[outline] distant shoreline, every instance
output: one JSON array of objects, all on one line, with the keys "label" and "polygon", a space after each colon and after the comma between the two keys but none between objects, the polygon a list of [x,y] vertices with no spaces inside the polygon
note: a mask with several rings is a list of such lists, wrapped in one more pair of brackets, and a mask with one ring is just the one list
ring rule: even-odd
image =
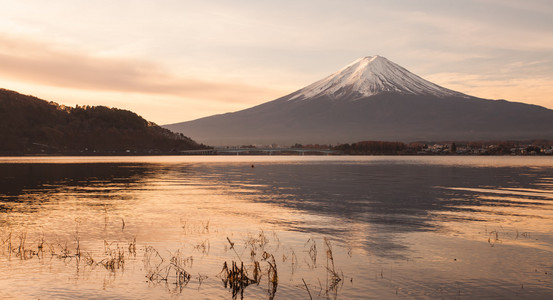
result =
[{"label": "distant shoreline", "polygon": [[280,147],[276,145],[268,146],[262,146],[250,145],[213,147],[205,146],[201,149],[187,150],[172,149],[168,150],[151,149],[99,150],[95,149],[71,150],[60,151],[55,149],[27,149],[27,151],[0,151],[0,156],[92,156],[193,156],[197,155],[216,156],[381,156],[385,155],[396,156],[522,156],[553,156],[553,141],[521,141],[515,142],[507,141],[469,142],[415,142],[411,143],[376,141],[364,141],[350,144],[328,145],[310,144],[306,145],[298,144],[291,146]]},{"label": "distant shoreline", "polygon": [[508,156],[553,157],[553,154],[538,153],[536,154],[470,154],[444,153],[434,154],[430,153],[420,154],[407,153],[397,154],[392,153],[372,154],[330,154],[314,153],[302,154],[280,153],[267,154],[261,153],[246,153],[232,154],[228,153],[214,154],[202,154],[180,153],[158,153],[154,154],[144,153],[103,153],[99,154],[67,153],[50,153],[46,154],[40,153],[27,153],[23,154],[5,153],[0,153],[0,157],[82,157],[107,157],[111,156],[124,157],[134,157],[147,156],[151,157],[160,156],[230,156],[228,157],[237,156],[353,156],[401,156],[405,157],[412,156],[418,156],[429,157],[433,156],[440,157],[451,156],[449,157],[463,156],[467,157],[476,156],[494,156],[501,157]]}]

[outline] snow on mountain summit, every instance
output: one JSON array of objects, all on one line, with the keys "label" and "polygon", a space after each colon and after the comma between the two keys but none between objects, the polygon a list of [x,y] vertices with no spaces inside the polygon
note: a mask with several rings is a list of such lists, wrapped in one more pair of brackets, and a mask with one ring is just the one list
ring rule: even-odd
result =
[{"label": "snow on mountain summit", "polygon": [[358,59],[335,73],[300,90],[292,94],[290,100],[300,100],[323,96],[329,97],[333,99],[346,98],[353,100],[379,94],[386,92],[392,92],[404,94],[423,95],[430,95],[442,97],[451,96],[465,96],[464,94],[450,90],[423,79],[398,65],[381,56],[375,55]]}]

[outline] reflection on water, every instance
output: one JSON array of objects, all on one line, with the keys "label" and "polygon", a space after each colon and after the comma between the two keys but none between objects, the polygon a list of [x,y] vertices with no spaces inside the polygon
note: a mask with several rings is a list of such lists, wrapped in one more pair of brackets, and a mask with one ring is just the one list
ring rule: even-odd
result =
[{"label": "reflection on water", "polygon": [[[362,158],[254,157],[158,157],[150,158],[10,158],[0,160],[0,266],[9,275],[0,280],[0,297],[29,298],[164,298],[168,297],[201,298],[264,297],[291,298],[354,298],[375,297],[457,298],[462,297],[545,298],[553,292],[553,206],[553,161],[547,159],[459,157],[366,157]],[[244,272],[251,281],[238,284],[239,289],[229,290],[232,285],[225,276],[233,262],[244,265]],[[278,282],[273,276],[278,269]]]},{"label": "reflection on water", "polygon": [[[0,169],[0,196],[3,201],[0,205],[1,210],[17,208],[18,209],[36,210],[45,202],[54,200],[56,195],[61,193],[67,194],[71,191],[77,194],[84,194],[90,191],[87,196],[100,198],[104,197],[119,197],[123,195],[113,193],[124,188],[137,188],[149,169],[137,166],[128,167],[118,164],[1,164]],[[23,206],[10,206],[12,202],[16,203],[25,201],[27,205]]]}]

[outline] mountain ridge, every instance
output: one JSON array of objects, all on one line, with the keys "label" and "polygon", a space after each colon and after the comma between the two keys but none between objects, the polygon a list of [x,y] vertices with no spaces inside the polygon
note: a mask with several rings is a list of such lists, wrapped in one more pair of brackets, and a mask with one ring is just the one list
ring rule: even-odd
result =
[{"label": "mountain ridge", "polygon": [[409,142],[413,141],[458,140],[474,141],[479,140],[502,140],[553,139],[553,111],[540,106],[501,100],[484,99],[453,91],[425,80],[381,56],[373,56],[359,59],[336,72],[299,90],[274,100],[240,111],[206,117],[190,121],[163,126],[177,132],[185,132],[197,140],[211,145],[271,144],[292,145],[296,143],[331,144],[348,143],[366,140],[377,140]]}]

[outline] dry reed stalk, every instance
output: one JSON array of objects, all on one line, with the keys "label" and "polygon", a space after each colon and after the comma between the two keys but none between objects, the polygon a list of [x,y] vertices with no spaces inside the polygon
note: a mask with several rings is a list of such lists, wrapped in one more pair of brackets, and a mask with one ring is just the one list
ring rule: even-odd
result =
[{"label": "dry reed stalk", "polygon": [[309,254],[310,262],[307,263],[310,268],[312,269],[316,267],[317,257],[317,248],[315,240],[313,238],[309,238],[305,245],[309,245],[308,256]]},{"label": "dry reed stalk", "polygon": [[[327,264],[326,268],[328,273],[331,277],[326,279],[328,284],[327,293],[331,290],[336,290],[338,284],[342,281],[342,277],[336,272],[335,267],[333,254],[332,250],[332,246],[330,240],[326,237],[324,240],[326,248],[327,258]],[[331,264],[331,269],[329,266],[329,261]]]},{"label": "dry reed stalk", "polygon": [[245,288],[256,281],[249,278],[245,269],[242,261],[239,268],[235,261],[231,261],[231,266],[229,269],[227,262],[225,262],[221,271],[219,275],[223,281],[225,288],[231,288],[233,300],[239,295],[243,298],[243,293]]},{"label": "dry reed stalk", "polygon": [[268,291],[269,299],[273,299],[276,293],[278,284],[278,275],[276,261],[273,255],[271,254],[270,256],[273,262],[269,261],[266,262],[269,264],[268,275]]},{"label": "dry reed stalk", "polygon": [[312,296],[308,287],[304,279],[302,277],[302,280],[304,284],[304,286],[305,286],[311,300],[312,300]]}]

